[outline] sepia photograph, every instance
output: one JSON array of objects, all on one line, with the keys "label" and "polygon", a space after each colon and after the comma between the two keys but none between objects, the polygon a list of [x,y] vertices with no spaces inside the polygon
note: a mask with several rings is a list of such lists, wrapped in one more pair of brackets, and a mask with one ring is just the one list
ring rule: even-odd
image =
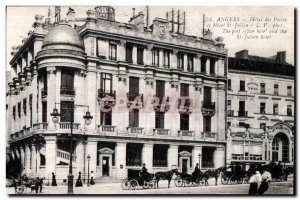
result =
[{"label": "sepia photograph", "polygon": [[166,6],[54,5],[50,6],[6,5],[6,78],[5,82],[6,94],[6,121],[5,148],[6,154],[6,193],[10,196],[116,195],[121,196],[155,195],[270,196],[294,196],[296,192],[296,167],[295,113],[296,79],[295,45],[296,39],[295,6]]}]

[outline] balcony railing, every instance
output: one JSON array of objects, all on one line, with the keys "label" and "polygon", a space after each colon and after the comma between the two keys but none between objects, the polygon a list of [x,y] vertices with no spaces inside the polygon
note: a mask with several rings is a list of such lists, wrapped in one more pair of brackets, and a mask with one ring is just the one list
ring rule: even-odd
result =
[{"label": "balcony railing", "polygon": [[171,132],[170,129],[155,128],[154,130],[153,128],[153,131],[154,135],[163,136],[170,136]]},{"label": "balcony railing", "polygon": [[184,130],[179,130],[178,133],[179,136],[188,137],[194,137],[194,131]]},{"label": "balcony railing", "polygon": [[107,96],[112,97],[115,99],[116,97],[116,91],[107,90],[99,89],[98,90],[98,98],[103,98]]},{"label": "balcony railing", "polygon": [[[71,129],[71,122],[59,122],[59,128],[62,129]],[[77,130],[78,128],[79,130],[80,123],[73,123],[73,129]]]},{"label": "balcony railing", "polygon": [[245,154],[245,156],[242,154],[232,154],[232,159],[235,160],[251,160],[256,161],[254,160],[261,161],[262,159],[262,155],[251,154],[247,156]]},{"label": "balcony railing", "polygon": [[127,133],[136,134],[142,134],[143,132],[143,128],[139,127],[127,127],[126,130],[127,128]]},{"label": "balcony railing", "polygon": [[63,95],[67,95],[74,96],[75,94],[75,88],[66,88],[62,87],[61,89],[60,87],[60,94]]},{"label": "balcony railing", "polygon": [[260,92],[261,94],[265,94],[265,92],[266,94],[265,89],[261,89]]},{"label": "balcony railing", "polygon": [[98,127],[100,131],[105,132],[115,132],[116,128],[116,126],[108,125],[99,125]]},{"label": "balcony railing", "polygon": [[153,167],[168,167],[168,164],[167,160],[153,160]]},{"label": "balcony railing", "polygon": [[238,117],[248,117],[248,111],[245,111],[242,110],[238,111]]},{"label": "balcony railing", "polygon": [[47,96],[47,92],[48,92],[47,88],[42,88],[41,90],[41,94],[42,98]]},{"label": "balcony railing", "polygon": [[47,122],[43,122],[41,123],[37,123],[33,124],[33,130],[46,130],[47,129],[48,123]]},{"label": "balcony railing", "polygon": [[141,166],[142,164],[142,160],[138,158],[130,158],[126,160],[126,166]]},{"label": "balcony railing", "polygon": [[228,110],[227,112],[227,116],[232,117],[234,116],[234,110]]},{"label": "balcony railing", "polygon": [[202,132],[201,135],[202,133],[202,138],[205,139],[216,139],[217,133],[213,132]]}]

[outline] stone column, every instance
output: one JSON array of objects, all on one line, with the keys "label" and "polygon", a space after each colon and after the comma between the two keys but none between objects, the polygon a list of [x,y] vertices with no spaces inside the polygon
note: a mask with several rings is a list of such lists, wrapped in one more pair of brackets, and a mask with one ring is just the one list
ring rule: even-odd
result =
[{"label": "stone column", "polygon": [[84,169],[84,163],[85,165],[84,161],[85,161],[84,155],[85,157],[84,152],[84,142],[83,140],[79,140],[76,147],[76,164],[77,172],[81,171],[83,175],[85,174]]},{"label": "stone column", "polygon": [[163,68],[163,50],[161,49],[159,49],[159,66],[157,67]]},{"label": "stone column", "polygon": [[30,167],[31,161],[31,151],[29,147],[30,144],[25,144],[25,173],[27,174],[31,173],[31,165]]},{"label": "stone column", "polygon": [[[194,148],[192,154],[192,159],[193,167],[195,167],[198,162],[199,164],[199,169],[201,169],[201,165],[202,165],[201,161],[202,157],[202,146],[194,146]],[[201,155],[200,158],[200,164],[199,161],[199,154]]]},{"label": "stone column", "polygon": [[38,98],[37,96],[38,92],[37,85],[38,87],[37,74],[36,66],[33,66],[33,75],[32,84],[31,82],[33,90],[32,91],[32,123],[34,124],[38,122],[38,112],[37,108]]},{"label": "stone column", "polygon": [[[89,155],[90,155],[90,161],[89,165],[90,171],[92,171],[96,172],[97,162],[97,140],[92,138],[88,138],[86,146],[86,156]],[[86,170],[87,168],[87,163],[85,163],[86,165]]]},{"label": "stone column", "polygon": [[206,74],[209,75],[210,75],[210,59],[211,58],[207,57],[206,64]]},{"label": "stone column", "polygon": [[[48,128],[49,130],[53,130],[55,129],[55,125],[52,120],[52,116],[50,114],[53,110],[55,106],[56,98],[56,89],[57,91],[56,82],[56,75],[54,74],[56,69],[53,65],[52,67],[47,67],[48,76],[48,80],[47,81],[49,85],[48,89],[47,102],[47,116]],[[42,111],[43,110],[39,111],[42,112]]]},{"label": "stone column", "polygon": [[137,47],[135,44],[133,47],[132,56],[132,60],[133,64],[137,64]]},{"label": "stone column", "polygon": [[218,168],[221,167],[226,166],[225,159],[225,148],[223,147],[216,147],[216,151],[215,149],[213,157],[214,161],[214,166],[215,164],[214,168]]},{"label": "stone column", "polygon": [[37,167],[36,169],[37,165],[37,155],[36,148],[35,144],[32,144],[31,149],[32,155],[32,159],[31,172],[34,174],[38,173],[37,172]]},{"label": "stone column", "polygon": [[56,136],[47,136],[49,137],[45,137],[46,145],[46,151],[45,156],[46,160],[46,164],[45,169],[46,167],[45,176],[47,177],[51,177],[52,172],[56,173],[56,152],[57,148],[56,139],[57,141]]},{"label": "stone column", "polygon": [[196,54],[198,55],[194,56],[194,72],[196,73],[200,73],[201,71],[201,55],[200,54]]},{"label": "stone column", "polygon": [[25,171],[26,173],[25,168],[25,154],[23,146],[20,146],[19,151],[20,149],[20,153],[21,167],[22,165],[21,169],[21,173],[22,175]]},{"label": "stone column", "polygon": [[168,150],[168,168],[170,169],[174,168],[178,168],[178,145],[170,145],[169,149]]},{"label": "stone column", "polygon": [[150,172],[152,171],[153,163],[153,144],[144,144],[143,150],[142,153],[142,159],[143,163],[147,164],[146,165],[146,167]]},{"label": "stone column", "polygon": [[125,54],[126,50],[125,52],[126,46],[126,41],[122,40],[121,40],[117,48],[117,58],[120,62],[121,61],[125,62],[125,56],[126,56]]},{"label": "stone column", "polygon": [[148,45],[145,52],[144,53],[144,64],[147,65],[152,65],[152,53],[153,45]]},{"label": "stone column", "polygon": [[225,59],[219,59],[218,62],[218,75],[220,76],[224,76],[225,74]]},{"label": "stone column", "polygon": [[173,50],[170,55],[170,69],[177,69],[177,57],[178,51],[177,50]]},{"label": "stone column", "polygon": [[127,177],[126,171],[127,173],[126,166],[126,143],[120,142],[118,142],[115,148],[115,156],[116,170],[116,174],[117,178],[122,178]]},{"label": "stone column", "polygon": [[188,62],[187,55],[188,54],[184,53],[183,67],[183,71],[187,71]]}]

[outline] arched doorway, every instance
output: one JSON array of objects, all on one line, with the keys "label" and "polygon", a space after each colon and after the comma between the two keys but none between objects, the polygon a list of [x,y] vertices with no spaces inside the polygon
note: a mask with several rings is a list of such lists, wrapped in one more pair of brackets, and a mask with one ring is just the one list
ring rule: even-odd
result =
[{"label": "arched doorway", "polygon": [[272,161],[276,162],[277,161],[289,162],[289,139],[286,134],[285,134],[281,132],[277,134],[276,134],[274,138],[273,137],[272,146]]}]

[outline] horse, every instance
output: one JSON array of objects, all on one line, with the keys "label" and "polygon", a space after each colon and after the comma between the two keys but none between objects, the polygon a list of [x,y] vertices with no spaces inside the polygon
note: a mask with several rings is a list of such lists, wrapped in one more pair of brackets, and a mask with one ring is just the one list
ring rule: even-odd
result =
[{"label": "horse", "polygon": [[159,172],[155,173],[154,177],[155,175],[156,188],[158,188],[158,184],[159,180],[168,180],[168,188],[170,188],[170,184],[172,177],[174,173],[177,174],[178,174],[178,170],[176,169],[172,169],[172,170],[164,172]]},{"label": "horse", "polygon": [[208,170],[203,174],[205,182],[205,185],[208,185],[208,179],[213,178],[215,178],[215,185],[217,185],[218,179],[220,175],[220,173],[226,171],[226,167],[222,167],[218,168],[214,170]]}]

